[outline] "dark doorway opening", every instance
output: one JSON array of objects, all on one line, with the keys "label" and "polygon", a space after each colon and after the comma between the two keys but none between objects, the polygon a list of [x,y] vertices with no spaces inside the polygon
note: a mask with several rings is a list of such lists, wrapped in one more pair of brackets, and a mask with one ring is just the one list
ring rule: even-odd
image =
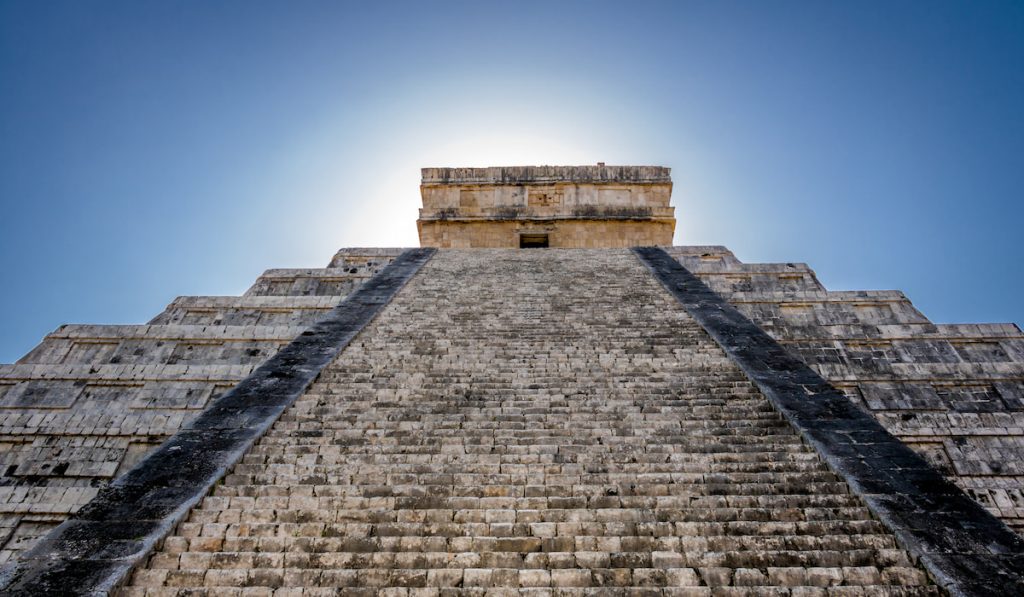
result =
[{"label": "dark doorway opening", "polygon": [[549,246],[548,234],[522,234],[520,237],[520,248],[548,248]]}]

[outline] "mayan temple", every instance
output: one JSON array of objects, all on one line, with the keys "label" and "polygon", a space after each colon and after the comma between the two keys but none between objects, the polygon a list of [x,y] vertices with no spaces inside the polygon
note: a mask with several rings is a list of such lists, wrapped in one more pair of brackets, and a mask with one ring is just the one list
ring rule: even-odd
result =
[{"label": "mayan temple", "polygon": [[678,595],[703,596],[1022,595],[1024,587],[1024,335],[1014,324],[932,324],[900,291],[828,291],[803,263],[744,264],[722,246],[671,246],[675,220],[668,167],[599,165],[571,167],[430,168],[422,170],[419,249],[340,249],[323,269],[268,269],[243,296],[180,296],[145,325],[62,325],[15,364],[0,366],[0,594],[56,594],[288,596]]}]

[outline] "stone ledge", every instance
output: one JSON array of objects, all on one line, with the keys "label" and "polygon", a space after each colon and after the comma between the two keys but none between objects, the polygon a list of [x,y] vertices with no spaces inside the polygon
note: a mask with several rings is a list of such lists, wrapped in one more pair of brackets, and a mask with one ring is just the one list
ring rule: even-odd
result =
[{"label": "stone ledge", "polygon": [[0,380],[13,382],[32,380],[66,380],[134,382],[157,381],[176,381],[180,382],[199,381],[226,381],[235,382],[247,376],[254,369],[254,365],[208,365],[186,364],[159,365],[121,364],[6,364],[0,366]]},{"label": "stone ledge", "polygon": [[350,273],[347,269],[343,268],[280,268],[270,269],[261,274],[257,280],[265,278],[314,278],[335,277],[341,279],[366,279],[375,275],[371,272],[366,272]]},{"label": "stone ledge", "polygon": [[336,296],[241,296],[189,295],[178,297],[167,306],[166,310],[181,308],[208,309],[224,308],[274,309],[287,311],[301,309],[331,309],[341,300]]},{"label": "stone ledge", "polygon": [[652,215],[648,213],[629,213],[625,211],[617,213],[613,211],[600,212],[596,211],[591,214],[545,215],[535,214],[524,208],[522,212],[510,211],[506,214],[473,216],[461,215],[449,215],[445,213],[421,214],[419,221],[424,222],[473,222],[516,221],[540,223],[562,221],[637,221],[670,222],[674,224],[675,220],[671,215]]},{"label": "stone ledge", "polygon": [[44,339],[89,340],[114,340],[137,339],[172,340],[184,341],[191,340],[246,341],[289,341],[305,330],[305,326],[258,326],[167,324],[115,324],[111,325],[97,324],[66,324],[47,335]]},{"label": "stone ledge", "polygon": [[638,184],[671,184],[670,168],[658,166],[534,166],[467,168],[421,168],[422,185],[471,184],[498,185],[532,183],[611,183],[620,182]]}]

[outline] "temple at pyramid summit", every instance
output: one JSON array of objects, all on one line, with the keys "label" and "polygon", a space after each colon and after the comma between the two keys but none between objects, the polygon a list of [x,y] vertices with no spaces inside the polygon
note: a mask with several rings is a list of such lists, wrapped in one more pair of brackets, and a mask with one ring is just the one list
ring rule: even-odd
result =
[{"label": "temple at pyramid summit", "polygon": [[3,595],[108,594],[127,596],[212,595],[564,596],[631,595],[724,596],[1021,595],[1024,587],[1024,336],[1014,324],[936,325],[897,290],[828,291],[805,263],[743,263],[722,246],[671,246],[676,220],[669,167],[600,165],[422,169],[419,248],[345,248],[321,268],[266,270],[243,296],[182,296],[144,325],[62,325],[15,364],[0,365],[0,587]]},{"label": "temple at pyramid summit", "polygon": [[672,186],[669,169],[661,167],[608,167],[602,166],[562,167],[458,168],[423,168],[421,190],[423,205],[417,223],[422,246],[444,248],[615,248],[638,246],[671,245],[675,224],[670,198]]}]

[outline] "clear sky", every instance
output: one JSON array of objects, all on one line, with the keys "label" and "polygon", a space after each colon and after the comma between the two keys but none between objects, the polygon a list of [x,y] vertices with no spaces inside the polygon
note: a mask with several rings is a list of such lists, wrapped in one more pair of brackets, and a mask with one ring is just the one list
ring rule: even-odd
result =
[{"label": "clear sky", "polygon": [[180,294],[241,294],[266,267],[324,267],[335,250],[345,246],[416,246],[419,167],[545,164],[654,164],[673,168],[678,244],[725,244],[744,261],[807,261],[831,289],[901,289],[935,322],[1024,322],[1024,244],[1024,2],[464,2],[54,1],[0,0],[0,249],[4,284],[0,299],[0,363],[15,360],[61,323],[142,323]]}]

